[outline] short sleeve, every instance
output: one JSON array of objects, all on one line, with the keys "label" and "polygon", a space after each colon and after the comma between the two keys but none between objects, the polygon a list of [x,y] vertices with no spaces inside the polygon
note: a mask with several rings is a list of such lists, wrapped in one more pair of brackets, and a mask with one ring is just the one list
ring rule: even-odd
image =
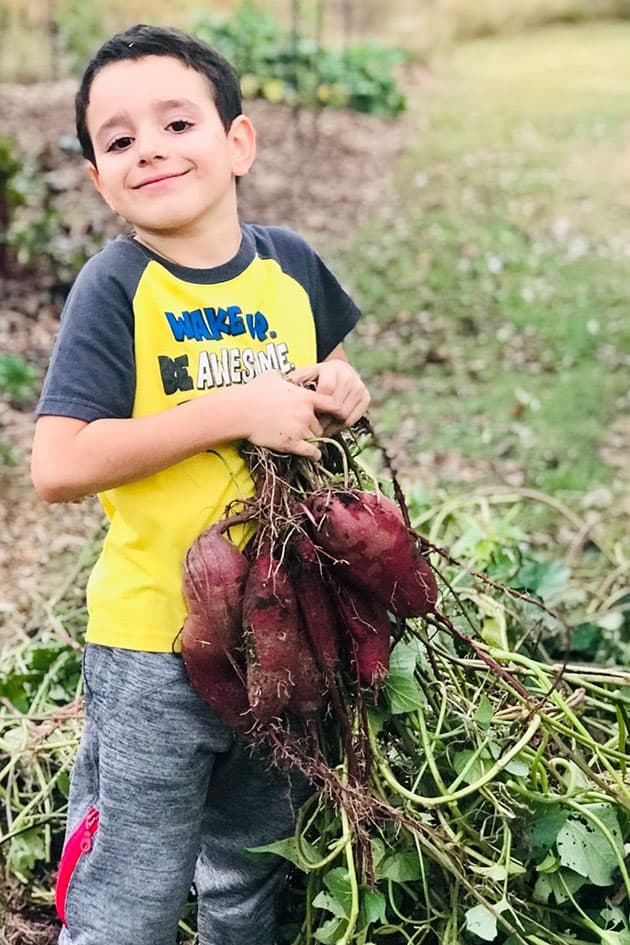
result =
[{"label": "short sleeve", "polygon": [[354,327],[360,316],[360,310],[352,299],[342,287],[336,277],[316,252],[307,246],[309,252],[307,257],[310,272],[311,296],[315,319],[318,351],[318,360],[324,360]]},{"label": "short sleeve", "polygon": [[359,308],[324,261],[304,239],[292,230],[279,227],[252,227],[260,256],[277,259],[283,270],[294,278],[303,286],[309,298],[315,323],[317,346],[317,360],[324,360],[344,339],[353,328],[361,315]]},{"label": "short sleeve", "polygon": [[146,261],[122,240],[111,244],[89,261],[80,272],[68,297],[61,316],[60,326],[36,411],[36,415],[53,415],[77,418],[88,422],[101,418],[131,417],[135,394],[135,378],[133,296]]}]

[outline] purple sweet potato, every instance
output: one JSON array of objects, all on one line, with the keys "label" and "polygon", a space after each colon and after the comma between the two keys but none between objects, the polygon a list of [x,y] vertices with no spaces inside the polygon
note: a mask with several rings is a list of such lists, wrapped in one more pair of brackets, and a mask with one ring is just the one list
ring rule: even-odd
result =
[{"label": "purple sweet potato", "polygon": [[390,623],[386,608],[372,596],[356,587],[338,584],[335,590],[335,596],[341,619],[348,636],[349,646],[357,677],[361,684],[378,689],[386,677],[389,667],[390,641]]},{"label": "purple sweet potato", "polygon": [[404,617],[421,616],[431,612],[436,605],[438,593],[436,578],[428,561],[420,552],[414,533],[406,526],[399,508],[385,496],[356,490],[321,492],[314,494],[308,505],[316,523],[316,538],[322,548],[338,562],[335,569],[340,577],[367,591],[396,616]]},{"label": "purple sweet potato", "polygon": [[327,688],[310,641],[302,624],[298,622],[297,631],[299,650],[297,654],[297,659],[292,660],[292,675],[294,686],[289,699],[288,710],[298,717],[306,719],[315,716],[324,705]]},{"label": "purple sweet potato", "polygon": [[189,615],[201,618],[206,625],[202,636],[219,652],[231,653],[241,645],[242,605],[249,564],[242,552],[223,535],[224,523],[218,523],[205,530],[188,550],[184,563],[183,590]]},{"label": "purple sweet potato", "polygon": [[208,641],[207,626],[205,619],[198,616],[187,615],[182,631],[182,657],[192,686],[200,697],[211,707],[221,720],[231,727],[244,732],[251,726],[253,720],[248,701],[247,690],[244,679],[244,671],[240,676],[235,665],[225,653],[215,646],[213,641]]},{"label": "purple sweet potato", "polygon": [[295,561],[292,578],[296,593],[302,624],[314,652],[318,664],[325,674],[335,674],[339,659],[338,630],[338,616],[334,608],[329,585],[325,580],[323,569],[318,562],[317,552],[314,543],[306,536],[302,535],[295,549],[300,557]]},{"label": "purple sweet potato", "polygon": [[225,526],[219,523],[203,532],[190,548],[185,559],[183,579],[183,590],[188,612],[181,634],[182,657],[192,686],[200,696],[226,724],[241,730],[249,728],[252,721],[244,678],[244,665],[242,653],[242,602],[249,565],[245,557],[222,533]]},{"label": "purple sweet potato", "polygon": [[250,704],[254,717],[262,723],[280,715],[287,707],[295,684],[294,662],[299,659],[298,614],[296,596],[285,567],[264,550],[252,563],[246,583],[243,604],[243,624],[247,662],[247,684]]}]

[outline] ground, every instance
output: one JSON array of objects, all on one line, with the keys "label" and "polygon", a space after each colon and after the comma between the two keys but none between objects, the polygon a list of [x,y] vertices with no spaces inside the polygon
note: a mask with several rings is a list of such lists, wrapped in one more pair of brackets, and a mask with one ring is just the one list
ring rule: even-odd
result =
[{"label": "ground", "polygon": [[[242,182],[240,198],[243,219],[291,226],[309,237],[334,268],[336,248],[386,199],[389,178],[386,169],[393,167],[410,131],[407,119],[390,122],[369,116],[329,110],[317,114],[298,112],[262,101],[247,103],[258,130],[259,156],[251,176]],[[34,601],[43,606],[57,588],[65,567],[101,521],[96,499],[63,506],[48,506],[34,494],[28,471],[30,445],[33,431],[32,403],[21,407],[0,403],[0,442],[10,444],[16,464],[0,464],[0,525],[3,537],[0,547],[0,641],[25,631]],[[74,81],[30,85],[3,85],[0,96],[0,126],[14,138],[20,153],[38,158],[55,193],[55,206],[63,216],[69,248],[78,243],[95,247],[105,234],[114,236],[121,228],[91,187],[81,157],[72,151]],[[21,270],[5,281],[0,319],[0,350],[16,353],[35,365],[43,375],[58,322],[63,296],[58,272]],[[412,80],[419,89],[428,78],[420,70]],[[67,282],[72,266],[62,276]]]}]

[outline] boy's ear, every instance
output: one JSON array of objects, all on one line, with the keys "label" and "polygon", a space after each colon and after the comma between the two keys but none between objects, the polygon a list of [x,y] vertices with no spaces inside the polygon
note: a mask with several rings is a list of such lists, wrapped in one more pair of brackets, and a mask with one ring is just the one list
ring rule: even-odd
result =
[{"label": "boy's ear", "polygon": [[233,121],[228,133],[228,137],[232,147],[232,169],[235,176],[240,177],[247,174],[254,162],[256,155],[256,132],[250,119],[244,115],[239,115]]},{"label": "boy's ear", "polygon": [[100,187],[99,176],[98,171],[95,165],[90,161],[86,161],[85,165],[91,180],[98,192],[101,193]]},{"label": "boy's ear", "polygon": [[88,173],[96,190],[103,199],[112,210],[114,209],[107,197],[101,185],[99,173],[97,167],[90,161],[86,161],[86,165]]}]

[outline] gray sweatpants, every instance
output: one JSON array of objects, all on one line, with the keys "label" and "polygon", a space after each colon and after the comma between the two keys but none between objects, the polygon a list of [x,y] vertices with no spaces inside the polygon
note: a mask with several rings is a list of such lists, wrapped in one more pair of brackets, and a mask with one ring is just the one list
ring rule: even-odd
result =
[{"label": "gray sweatpants", "polygon": [[[67,841],[59,875],[64,874],[62,904],[66,922],[59,939],[60,945],[174,945],[180,913],[194,880],[198,899],[199,945],[273,945],[277,894],[284,880],[286,863],[275,856],[251,856],[245,849],[288,837],[292,833],[296,809],[308,793],[301,777],[287,778],[235,737],[190,687],[180,656],[87,645],[84,657],[86,713],[84,734],[72,773]],[[90,829],[86,843],[86,815]]]}]

